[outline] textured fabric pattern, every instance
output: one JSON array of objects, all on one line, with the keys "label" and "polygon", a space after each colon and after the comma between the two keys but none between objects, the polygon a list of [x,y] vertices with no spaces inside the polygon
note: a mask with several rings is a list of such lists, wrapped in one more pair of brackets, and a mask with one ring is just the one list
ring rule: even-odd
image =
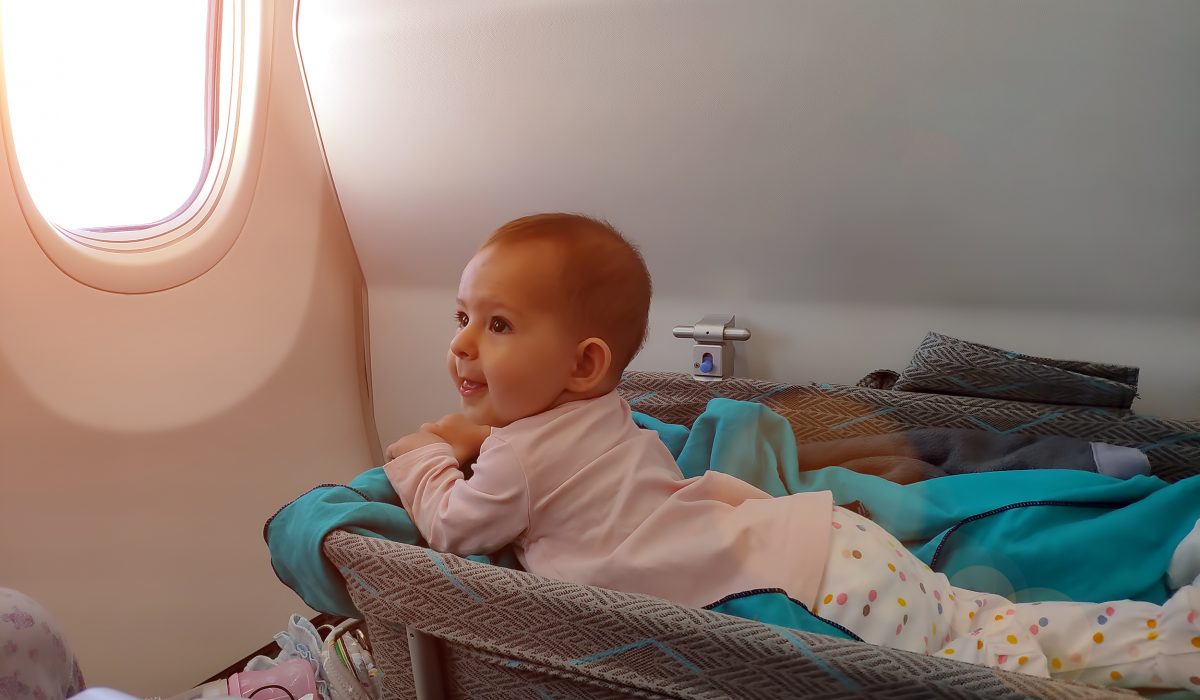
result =
[{"label": "textured fabric pattern", "polygon": [[1130,411],[1093,407],[1060,406],[993,399],[883,390],[826,384],[795,385],[737,378],[703,384],[682,373],[627,372],[618,389],[634,410],[665,422],[690,426],[713,397],[759,402],[789,420],[798,444],[903,431],[926,426],[983,430],[998,433],[1069,436],[1141,449],[1149,457],[1153,475],[1170,482],[1200,473],[1200,422],[1138,415]]},{"label": "textured fabric pattern", "polygon": [[[383,650],[394,650],[406,638],[406,623],[443,641],[443,672],[451,697],[508,698],[607,698],[632,696],[683,698],[899,697],[996,698],[1093,698],[1124,697],[1112,691],[1010,673],[957,662],[769,626],[708,611],[681,607],[663,600],[551,580],[523,572],[485,565],[415,547],[338,531],[328,537],[325,550],[346,579],[355,604],[364,612],[372,639]],[[413,689],[405,657],[384,653],[378,655],[388,698],[412,697]]]},{"label": "textured fabric pattern", "polygon": [[884,369],[878,369],[865,376],[856,383],[858,387],[884,390],[893,388],[898,378],[898,373],[892,370]]},{"label": "textured fabric pattern", "polygon": [[1034,357],[930,332],[916,350],[909,364],[900,375],[893,388],[897,391],[939,393],[1033,402],[1128,409],[1136,396],[1138,368],[1094,363]]}]

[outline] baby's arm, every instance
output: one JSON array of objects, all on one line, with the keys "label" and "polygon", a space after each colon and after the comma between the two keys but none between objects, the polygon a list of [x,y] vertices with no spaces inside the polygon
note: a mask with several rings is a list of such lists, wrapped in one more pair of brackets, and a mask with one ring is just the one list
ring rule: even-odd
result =
[{"label": "baby's arm", "polygon": [[475,465],[471,480],[464,479],[452,446],[433,435],[435,441],[407,452],[385,466],[386,475],[419,530],[431,548],[461,555],[489,553],[511,542],[527,529],[529,498],[524,472],[507,444],[497,440],[486,446]]},{"label": "baby's arm", "polygon": [[473,462],[478,458],[482,445],[490,435],[491,427],[483,426],[468,421],[462,413],[453,413],[445,416],[435,423],[426,423],[421,426],[421,430],[432,433],[451,445],[454,451],[455,457],[460,467],[465,466]]},{"label": "baby's arm", "polygon": [[446,442],[443,438],[425,429],[423,425],[421,430],[406,436],[388,446],[385,455],[386,460],[390,462],[398,457],[421,447],[440,442]]},{"label": "baby's arm", "polygon": [[390,461],[414,449],[439,441],[449,443],[453,449],[457,461],[460,466],[466,466],[478,457],[482,444],[490,435],[491,427],[478,425],[470,422],[461,414],[449,414],[435,423],[423,423],[418,432],[408,435],[389,446],[385,452],[386,460]]}]

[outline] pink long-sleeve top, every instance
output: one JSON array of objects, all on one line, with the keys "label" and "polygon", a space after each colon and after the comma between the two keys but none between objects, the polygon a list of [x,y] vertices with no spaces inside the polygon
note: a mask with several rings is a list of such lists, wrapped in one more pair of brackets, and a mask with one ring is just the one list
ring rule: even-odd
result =
[{"label": "pink long-sleeve top", "polygon": [[803,493],[776,498],[732,476],[714,470],[687,480],[655,432],[637,428],[627,403],[613,392],[601,397],[569,403],[494,430],[483,445],[470,479],[465,479],[448,443],[436,443],[408,452],[385,465],[387,477],[431,548],[462,555],[488,553],[512,543],[523,568],[539,575],[627,592],[645,593],[699,608],[741,591],[777,588],[812,608],[828,550],[833,505],[830,491]]}]

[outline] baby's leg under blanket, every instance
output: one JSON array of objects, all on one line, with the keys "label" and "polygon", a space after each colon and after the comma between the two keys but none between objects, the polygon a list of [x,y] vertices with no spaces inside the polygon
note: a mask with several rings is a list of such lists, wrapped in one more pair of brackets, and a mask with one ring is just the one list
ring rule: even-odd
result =
[{"label": "baby's leg under blanket", "polygon": [[1001,596],[954,588],[944,575],[932,571],[877,524],[845,509],[835,508],[830,552],[814,612],[853,631],[869,643],[1031,674],[1134,687],[1200,688],[1200,591],[1193,587],[1182,589],[1162,607],[1140,602],[1015,604]]},{"label": "baby's leg under blanket", "polygon": [[[1043,676],[1047,668],[1051,677],[1127,687],[1200,689],[1200,589],[1189,586],[1179,590],[1163,606],[1128,600],[1105,603],[1055,602],[1012,604],[997,596],[982,595],[955,588],[957,597],[970,612],[972,604],[979,608],[966,634],[958,634],[935,654],[1012,670],[1027,670]],[[1024,648],[1015,659],[1005,645]],[[960,628],[959,619],[954,622],[956,633]]]}]

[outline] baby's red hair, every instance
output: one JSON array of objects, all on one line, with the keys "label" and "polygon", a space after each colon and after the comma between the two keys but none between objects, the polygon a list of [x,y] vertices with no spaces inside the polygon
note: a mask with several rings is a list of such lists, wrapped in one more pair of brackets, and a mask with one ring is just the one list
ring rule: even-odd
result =
[{"label": "baby's red hair", "polygon": [[561,213],[543,213],[524,217],[508,222],[495,231],[480,248],[534,241],[546,241],[558,245],[562,255],[561,269],[563,297],[569,321],[574,322],[582,337],[598,337],[607,342],[613,354],[612,374],[618,377],[640,350],[646,339],[652,282],[644,260],[637,248],[609,223],[577,214]]}]

